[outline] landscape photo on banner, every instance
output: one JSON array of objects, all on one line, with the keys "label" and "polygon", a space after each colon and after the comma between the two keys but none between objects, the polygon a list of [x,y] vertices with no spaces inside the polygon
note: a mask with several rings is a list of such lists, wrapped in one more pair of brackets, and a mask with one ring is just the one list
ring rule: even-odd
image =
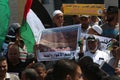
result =
[{"label": "landscape photo on banner", "polygon": [[39,51],[41,51],[37,53],[39,61],[40,60],[55,60],[65,58],[69,58],[73,57],[75,52],[76,52],[77,44],[79,37],[78,39],[79,35],[80,25],[70,25],[72,26],[67,26],[56,28],[52,28],[43,30],[41,34],[41,36],[39,42]]}]

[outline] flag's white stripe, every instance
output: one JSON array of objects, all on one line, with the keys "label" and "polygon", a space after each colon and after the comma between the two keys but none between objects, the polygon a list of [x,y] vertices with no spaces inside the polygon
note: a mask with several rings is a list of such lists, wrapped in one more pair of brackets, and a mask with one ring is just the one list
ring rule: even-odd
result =
[{"label": "flag's white stripe", "polygon": [[[34,36],[36,43],[39,38],[39,34],[42,30],[46,29],[45,28],[41,21],[34,12],[30,9],[30,11],[28,13],[26,18],[27,22],[29,25],[34,35]],[[28,33],[28,35],[29,35],[29,34]]]}]

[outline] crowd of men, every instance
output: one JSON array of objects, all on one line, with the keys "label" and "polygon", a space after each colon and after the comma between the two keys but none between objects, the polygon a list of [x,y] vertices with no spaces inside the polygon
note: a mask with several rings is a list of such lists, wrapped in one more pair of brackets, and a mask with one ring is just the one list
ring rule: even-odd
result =
[{"label": "crowd of men", "polygon": [[[27,52],[27,49],[25,45],[23,40],[21,38],[19,32],[20,25],[17,23],[13,23],[9,28],[7,36],[6,34],[6,39],[3,45],[3,47],[2,51],[0,55],[0,80],[120,80],[120,61],[119,63],[120,57],[119,37],[118,11],[118,8],[115,6],[109,6],[107,10],[105,10],[104,16],[100,16],[80,15],[73,15],[72,18],[73,21],[71,23],[74,25],[79,24],[81,28],[81,34],[90,34],[86,38],[82,37],[80,38],[80,42],[78,42],[80,48],[78,54],[77,53],[78,58],[69,59],[65,59],[53,61],[40,61],[42,62],[37,61],[37,56],[35,51],[34,56],[29,56]],[[64,17],[64,13],[60,10],[55,10],[53,13],[52,19],[55,27],[66,27],[63,25],[67,25],[65,22]],[[95,35],[110,38],[112,39],[112,48],[113,49],[104,51],[100,49],[100,44],[99,39],[96,38]],[[114,74],[111,75],[107,72],[111,71],[106,72],[99,67],[104,63],[102,62],[105,62],[114,69]],[[35,50],[39,47],[35,44],[35,46],[34,50]],[[86,43],[83,42],[86,41]],[[86,46],[85,48],[83,47]]]}]

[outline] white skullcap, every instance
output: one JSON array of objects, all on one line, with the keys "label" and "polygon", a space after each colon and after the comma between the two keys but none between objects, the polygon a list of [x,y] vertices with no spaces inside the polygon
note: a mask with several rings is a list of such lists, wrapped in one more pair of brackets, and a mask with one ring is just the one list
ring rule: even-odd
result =
[{"label": "white skullcap", "polygon": [[59,10],[55,10],[53,13],[53,17],[57,15],[58,14],[63,14],[63,12]]},{"label": "white skullcap", "polygon": [[101,27],[97,25],[93,25],[92,28],[93,29],[99,34],[102,34],[103,31]]},{"label": "white skullcap", "polygon": [[89,18],[89,15],[82,15],[79,17],[84,17]]}]

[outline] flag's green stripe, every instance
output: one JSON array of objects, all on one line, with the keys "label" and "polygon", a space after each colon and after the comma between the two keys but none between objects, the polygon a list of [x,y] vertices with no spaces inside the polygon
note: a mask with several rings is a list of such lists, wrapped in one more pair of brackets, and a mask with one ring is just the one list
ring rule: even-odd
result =
[{"label": "flag's green stripe", "polygon": [[33,53],[33,49],[35,44],[35,40],[33,34],[33,33],[29,25],[26,21],[24,21],[20,29],[21,36],[24,41],[27,48],[28,53]]}]

